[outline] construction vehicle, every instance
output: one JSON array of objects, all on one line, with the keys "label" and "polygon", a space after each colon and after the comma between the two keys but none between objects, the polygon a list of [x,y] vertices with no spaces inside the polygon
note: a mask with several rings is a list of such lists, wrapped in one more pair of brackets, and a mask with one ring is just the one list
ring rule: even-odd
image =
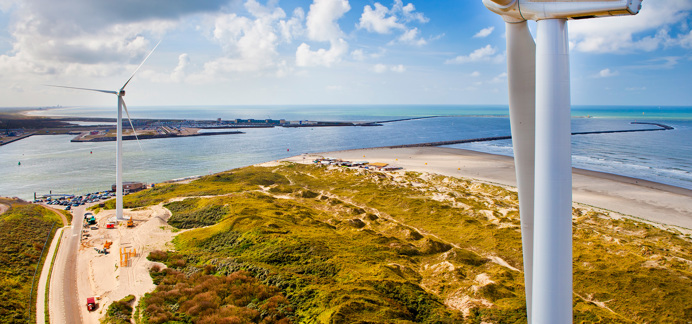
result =
[{"label": "construction vehicle", "polygon": [[127,222],[127,227],[134,227],[134,224],[132,216],[131,216],[129,220]]},{"label": "construction vehicle", "polygon": [[109,229],[114,229],[115,227],[115,223],[113,222],[109,222],[106,224],[106,228]]},{"label": "construction vehicle", "polygon": [[95,248],[94,249],[97,253],[106,255],[109,254],[108,250],[104,248],[105,249],[101,249]]},{"label": "construction vehicle", "polygon": [[105,249],[109,249],[113,243],[112,241],[106,241],[104,244],[103,248]]},{"label": "construction vehicle", "polygon": [[94,297],[88,297],[87,300],[87,307],[88,311],[92,311],[96,310],[97,306],[96,301]]}]

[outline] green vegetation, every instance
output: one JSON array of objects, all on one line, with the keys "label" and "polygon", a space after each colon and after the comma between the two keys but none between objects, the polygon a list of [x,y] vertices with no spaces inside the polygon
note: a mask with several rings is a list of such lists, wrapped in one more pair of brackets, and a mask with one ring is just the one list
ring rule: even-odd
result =
[{"label": "green vegetation", "polygon": [[[35,321],[35,302],[37,294],[36,287],[39,280],[36,280],[32,296],[29,296],[33,277],[37,267],[42,266],[45,256],[40,255],[47,237],[52,237],[54,233],[51,229],[57,229],[62,223],[57,215],[43,207],[16,200],[0,198],[0,203],[11,206],[6,212],[0,215],[0,241],[2,245],[0,249],[0,323],[25,323],[29,321]],[[27,317],[31,311],[31,318]],[[32,302],[29,306],[30,297]]]},{"label": "green vegetation", "polygon": [[122,299],[114,302],[110,304],[107,310],[106,315],[101,322],[105,324],[127,324],[131,323],[132,311],[133,311],[132,304],[135,299],[135,295],[128,295]]},{"label": "green vegetation", "polygon": [[[268,168],[250,167],[209,176],[187,184],[175,184],[126,196],[125,205],[131,207],[164,203],[175,197],[189,197],[165,204],[172,212],[172,226],[195,229],[179,234],[175,240],[176,252],[156,252],[149,256],[151,260],[164,262],[170,269],[151,272],[159,288],[140,302],[142,322],[157,322],[164,317],[188,323],[197,317],[174,300],[159,303],[153,296],[172,289],[167,280],[192,280],[198,282],[229,276],[241,271],[259,280],[255,283],[278,287],[292,312],[280,313],[292,322],[320,323],[387,322],[460,323],[525,323],[525,307],[520,234],[516,193],[500,187],[459,179],[415,173],[391,174],[344,169],[327,169],[309,165],[285,164]],[[613,219],[602,213],[574,209],[574,314],[576,323],[628,323],[651,322],[686,323],[692,316],[692,244],[688,237],[627,219]],[[228,300],[214,304],[256,309],[257,304]],[[166,313],[146,305],[159,305]]]},{"label": "green vegetation", "polygon": [[68,222],[68,224],[64,224],[64,226],[67,226],[71,224],[73,216],[71,212],[63,210],[60,210],[60,211],[66,218]]},{"label": "green vegetation", "polygon": [[144,320],[149,323],[164,323],[168,322],[185,323],[276,323],[280,324],[289,323],[288,316],[292,313],[292,309],[288,301],[280,292],[278,288],[262,284],[247,272],[238,271],[227,275],[210,275],[214,268],[208,265],[204,271],[188,275],[176,270],[168,269],[161,270],[155,266],[151,271],[153,277],[158,278],[158,288],[153,293],[145,295],[143,303],[139,305],[144,308],[146,316]]},{"label": "green vegetation", "polygon": [[213,225],[223,218],[224,218],[229,209],[225,205],[221,205],[214,203],[205,203],[208,201],[197,198],[192,198],[181,201],[168,203],[164,205],[167,208],[175,215],[167,221],[170,225],[180,229],[184,229],[202,226]]}]

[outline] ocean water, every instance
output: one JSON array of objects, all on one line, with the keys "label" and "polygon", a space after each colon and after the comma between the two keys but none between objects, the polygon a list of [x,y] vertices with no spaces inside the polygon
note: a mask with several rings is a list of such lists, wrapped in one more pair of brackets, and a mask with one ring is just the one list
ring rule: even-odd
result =
[{"label": "ocean water", "polygon": [[[243,129],[246,134],[146,140],[140,142],[142,150],[135,141],[124,141],[124,180],[153,183],[182,177],[207,174],[305,153],[506,135],[510,133],[507,106],[415,106],[348,106],[168,107],[130,107],[132,118],[205,119],[266,118],[296,120],[376,121],[434,115],[443,117],[387,123],[379,127],[336,127]],[[583,135],[572,136],[573,166],[582,168],[629,176],[692,189],[692,107],[607,107],[573,107],[572,128],[573,132],[652,128],[647,125],[632,125],[632,121],[660,122],[676,128],[668,131]],[[82,193],[110,188],[115,178],[115,142],[93,143],[70,143],[71,135],[34,136],[0,148],[0,196],[16,196],[26,199],[32,198],[34,193]],[[113,108],[64,108],[40,111],[36,114],[89,117],[114,117]],[[463,144],[454,147],[512,156],[511,140]]]}]

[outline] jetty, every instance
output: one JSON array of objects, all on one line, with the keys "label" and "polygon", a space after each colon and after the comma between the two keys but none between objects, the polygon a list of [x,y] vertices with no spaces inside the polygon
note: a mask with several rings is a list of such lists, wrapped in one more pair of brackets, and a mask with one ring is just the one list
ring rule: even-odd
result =
[{"label": "jetty", "polygon": [[[135,140],[137,139],[142,140],[147,139],[170,138],[186,137],[207,136],[223,135],[238,134],[244,134],[244,132],[238,131],[226,131],[222,132],[216,132],[198,133],[184,134],[173,132],[168,132],[160,134],[142,134],[137,136],[131,135],[123,135],[121,140]],[[101,136],[88,138],[81,134],[71,140],[71,142],[97,142],[116,141],[116,136]]]},{"label": "jetty", "polygon": [[[478,142],[482,142],[504,140],[512,139],[511,135],[509,136],[502,136],[488,137],[454,140],[420,143],[388,146],[384,146],[380,148],[400,148],[423,147],[442,146]],[[646,132],[649,131],[661,131],[674,130],[674,127],[665,124],[645,122],[631,122],[631,124],[638,124],[658,126],[658,128],[639,129],[619,130],[605,130],[597,131],[575,132],[570,133],[574,135],[609,134],[616,133]]]}]

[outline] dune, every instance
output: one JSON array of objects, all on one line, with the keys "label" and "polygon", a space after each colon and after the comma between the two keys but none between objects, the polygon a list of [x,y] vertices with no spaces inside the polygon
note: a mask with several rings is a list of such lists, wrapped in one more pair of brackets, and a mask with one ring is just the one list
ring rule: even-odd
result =
[{"label": "dune", "polygon": [[[625,216],[659,224],[678,227],[688,230],[692,229],[692,190],[672,186],[624,176],[573,168],[573,199],[575,203],[610,211],[612,216]],[[374,148],[307,154],[287,158],[282,161],[311,163],[315,157],[331,157],[351,161],[379,162],[401,167],[408,171],[425,172],[457,177],[469,178],[494,184],[516,187],[516,178],[512,157],[484,153],[460,149],[439,147],[417,147],[413,148]]]}]

